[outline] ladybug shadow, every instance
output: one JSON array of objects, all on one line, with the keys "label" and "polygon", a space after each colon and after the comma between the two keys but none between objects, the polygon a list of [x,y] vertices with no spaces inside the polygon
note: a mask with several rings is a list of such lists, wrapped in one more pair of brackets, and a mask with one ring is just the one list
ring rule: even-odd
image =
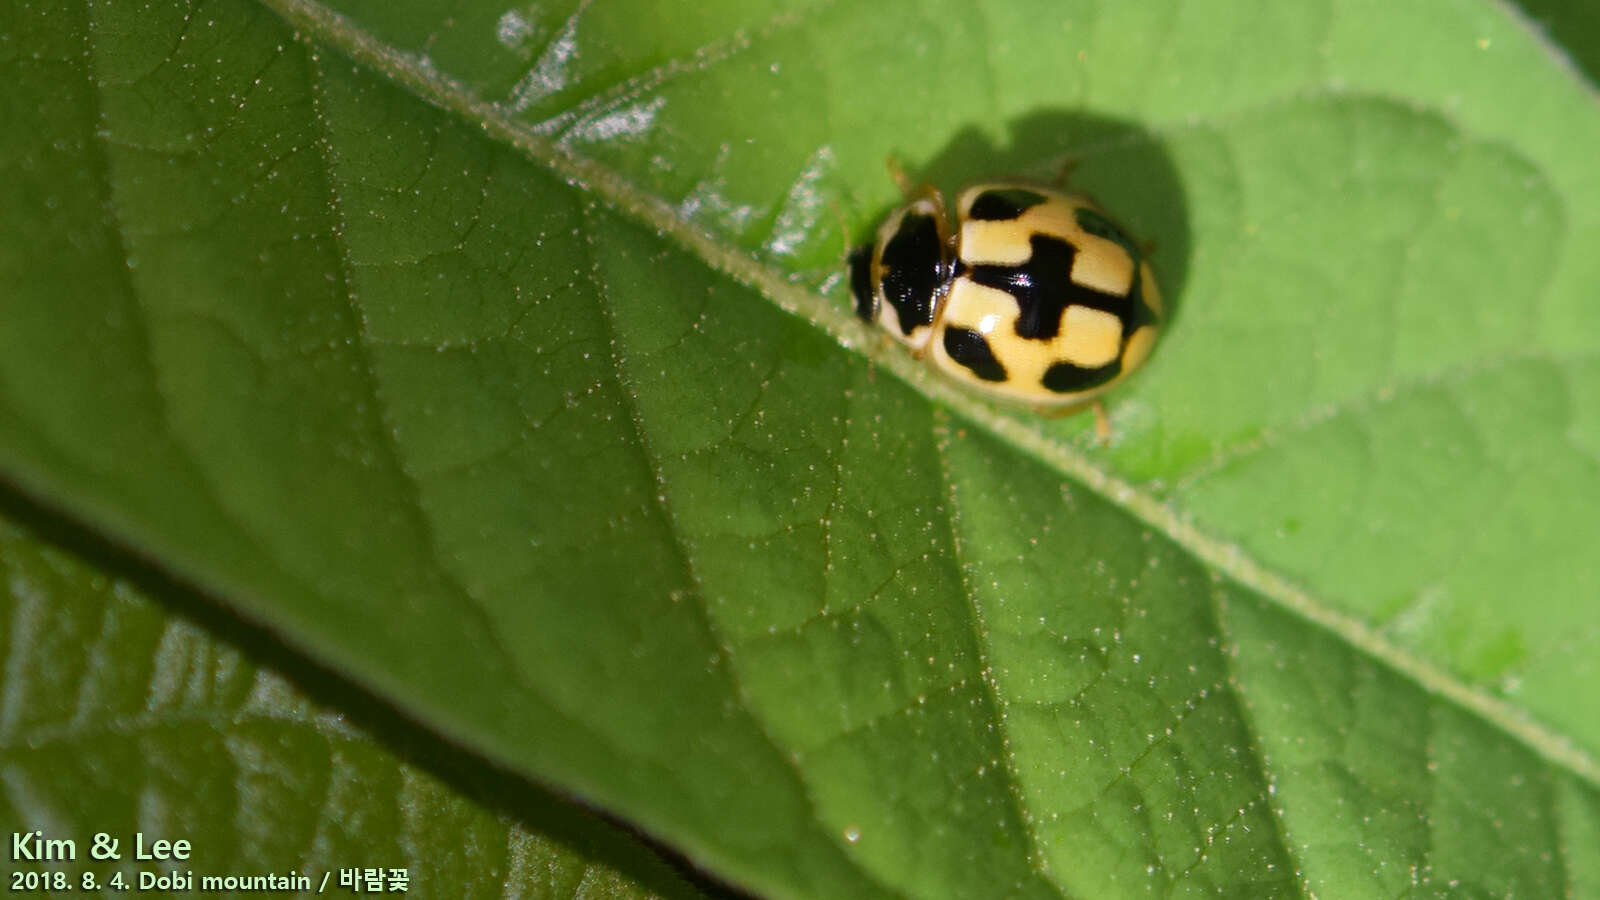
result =
[{"label": "ladybug shadow", "polygon": [[1145,245],[1161,290],[1169,324],[1177,319],[1184,295],[1191,245],[1187,206],[1176,165],[1164,139],[1131,121],[1064,109],[1042,108],[1017,117],[1008,124],[1009,140],[997,143],[972,126],[961,131],[927,161],[901,160],[912,183],[934,184],[950,198],[965,184],[1007,176],[1051,182],[1068,170],[1064,188],[1089,195],[1136,240]]}]

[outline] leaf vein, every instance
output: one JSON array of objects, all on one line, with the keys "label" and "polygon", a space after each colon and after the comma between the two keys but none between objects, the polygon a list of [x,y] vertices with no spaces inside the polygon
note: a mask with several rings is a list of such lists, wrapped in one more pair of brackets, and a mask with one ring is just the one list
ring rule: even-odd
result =
[{"label": "leaf vein", "polygon": [[[905,354],[885,354],[877,362],[921,393],[1078,482],[1167,536],[1197,558],[1273,602],[1387,664],[1429,690],[1449,698],[1592,785],[1600,786],[1600,762],[1565,736],[1523,716],[1508,705],[1386,641],[1362,620],[1319,602],[1284,577],[1263,567],[1237,546],[1200,529],[1154,495],[1133,486],[1080,453],[1043,434],[1037,423],[1026,423],[946,381],[930,377],[925,367]],[[684,221],[672,206],[647,193],[607,166],[578,156],[506,116],[503,110],[476,97],[463,85],[438,73],[408,54],[382,43],[316,0],[260,0],[298,28],[384,73],[420,98],[444,108],[493,139],[504,142],[614,205],[629,217],[676,240],[711,267],[759,291],[780,308],[803,317],[846,349],[865,352],[877,339],[842,306],[790,282],[755,259]],[[1284,102],[1305,102],[1305,95]]]}]

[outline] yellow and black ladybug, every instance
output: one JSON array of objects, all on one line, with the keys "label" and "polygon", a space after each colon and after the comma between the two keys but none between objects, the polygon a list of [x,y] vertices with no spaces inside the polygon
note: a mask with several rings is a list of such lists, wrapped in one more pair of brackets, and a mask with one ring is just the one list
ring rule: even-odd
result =
[{"label": "yellow and black ladybug", "polygon": [[850,281],[857,315],[875,323],[945,374],[994,396],[1025,403],[1043,411],[1066,411],[1099,396],[1144,362],[1159,332],[1163,311],[1156,282],[1140,248],[1087,197],[1036,184],[1009,180],[975,184],[962,190],[957,198],[955,228],[951,233],[943,195],[928,185],[908,192],[908,201],[885,219],[872,243],[850,253]]}]

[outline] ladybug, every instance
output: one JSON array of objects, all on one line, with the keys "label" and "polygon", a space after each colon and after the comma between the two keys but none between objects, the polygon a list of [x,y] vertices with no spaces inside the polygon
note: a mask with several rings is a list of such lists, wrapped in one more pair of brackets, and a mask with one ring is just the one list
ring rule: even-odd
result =
[{"label": "ladybug", "polygon": [[[857,316],[874,323],[944,374],[994,397],[1024,403],[1046,413],[1072,412],[1119,382],[1145,361],[1159,333],[1163,310],[1155,279],[1139,245],[1085,196],[1019,180],[1000,180],[969,185],[958,194],[952,232],[943,195],[930,185],[906,191],[907,201],[884,220],[871,244],[856,248],[849,256],[850,284]],[[904,178],[892,164],[892,173],[905,188]],[[1108,430],[1100,413],[1101,435]]]}]

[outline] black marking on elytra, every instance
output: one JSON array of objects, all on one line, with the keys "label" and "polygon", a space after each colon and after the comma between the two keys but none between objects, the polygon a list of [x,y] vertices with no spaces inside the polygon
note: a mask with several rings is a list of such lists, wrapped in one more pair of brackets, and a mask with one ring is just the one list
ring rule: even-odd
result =
[{"label": "black marking on elytra", "polygon": [[1119,227],[1099,211],[1088,207],[1078,207],[1075,211],[1075,217],[1078,225],[1088,233],[1116,243],[1123,248],[1137,265],[1141,259],[1141,251],[1128,235]]},{"label": "black marking on elytra", "polygon": [[1132,296],[1112,294],[1074,283],[1070,275],[1077,249],[1064,239],[1035,233],[1030,239],[1032,251],[1029,259],[1020,265],[973,265],[967,277],[976,283],[1008,292],[1017,300],[1019,312],[1014,329],[1019,337],[1046,341],[1053,340],[1059,335],[1062,316],[1068,306],[1079,305],[1116,315],[1122,323],[1124,341],[1151,314],[1142,301],[1136,268]]},{"label": "black marking on elytra", "polygon": [[865,245],[855,249],[849,254],[850,288],[854,301],[855,311],[859,318],[871,322],[876,318],[877,298],[872,284],[871,271],[872,245]]},{"label": "black marking on elytra", "polygon": [[1075,212],[1077,224],[1090,234],[1115,242],[1127,252],[1134,265],[1134,278],[1130,295],[1132,315],[1124,320],[1124,335],[1125,339],[1141,326],[1157,323],[1156,315],[1143,299],[1142,268],[1143,253],[1136,243],[1117,225],[1097,210],[1086,207],[1078,207]]},{"label": "black marking on elytra", "polygon": [[1005,368],[994,355],[985,337],[977,331],[953,327],[946,329],[943,341],[945,350],[951,359],[969,369],[980,379],[993,382],[1005,382],[1008,376]]},{"label": "black marking on elytra", "polygon": [[1019,218],[1028,209],[1046,202],[1047,197],[1034,191],[1023,188],[999,188],[985,191],[975,198],[968,212],[967,218],[976,220],[997,221],[1013,220]]},{"label": "black marking on elytra", "polygon": [[1083,391],[1105,384],[1121,373],[1121,357],[1099,367],[1082,367],[1069,362],[1058,362],[1051,365],[1046,371],[1041,379],[1042,386],[1056,393],[1071,393]]},{"label": "black marking on elytra", "polygon": [[884,246],[881,262],[884,269],[881,279],[884,298],[895,310],[901,334],[909,335],[917,326],[932,325],[935,294],[945,276],[945,251],[936,219],[930,215],[907,214],[902,219],[893,236]]}]

